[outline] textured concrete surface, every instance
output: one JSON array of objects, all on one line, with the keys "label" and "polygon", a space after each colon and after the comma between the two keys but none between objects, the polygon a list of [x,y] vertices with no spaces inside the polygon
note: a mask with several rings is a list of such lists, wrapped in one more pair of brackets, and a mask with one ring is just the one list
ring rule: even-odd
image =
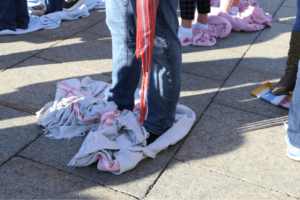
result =
[{"label": "textured concrete surface", "polygon": [[190,135],[175,157],[180,160],[200,166],[207,169],[219,172],[253,183],[269,188],[273,188],[277,191],[284,192],[299,197],[300,193],[298,189],[300,182],[298,178],[300,174],[299,167],[299,163],[291,160],[287,160],[285,153],[286,144],[283,139],[286,133],[282,123],[288,117],[283,117],[278,119],[266,117],[215,104],[211,104],[209,108]]},{"label": "textured concrete surface", "polygon": [[282,6],[278,11],[272,20],[277,21],[290,24],[294,24],[296,20],[296,18],[297,6],[293,7],[288,7]]},{"label": "textured concrete surface", "polygon": [[[284,23],[273,22],[272,25],[274,26],[271,28],[265,28],[257,39],[257,43],[262,42],[264,42],[272,45],[281,46],[285,47],[285,49],[289,48],[289,44],[291,36],[291,32],[293,28],[293,25]],[[287,52],[286,52],[281,56],[286,56],[287,54]]]},{"label": "textured concrete surface", "polygon": [[94,73],[106,73],[110,74],[112,71],[112,47],[110,43],[111,40],[110,37],[104,36],[97,34],[93,34],[85,31],[77,34],[72,37],[61,42],[51,48],[38,54],[37,57],[58,62],[65,63],[82,68],[86,70],[90,70]]},{"label": "textured concrete surface", "polygon": [[[25,112],[19,111],[12,108],[7,107],[0,105],[0,166],[6,161],[20,151],[27,145],[32,141],[37,138],[38,135],[42,133],[42,132],[36,123],[36,117]],[[0,195],[1,197],[2,199],[2,195]]]},{"label": "textured concrete surface", "polygon": [[22,156],[58,169],[60,169],[87,179],[97,182],[138,197],[142,197],[157,178],[168,162],[174,154],[178,147],[178,145],[172,146],[166,150],[157,155],[156,159],[147,159],[138,164],[134,169],[121,175],[117,176],[111,173],[98,171],[96,165],[92,165],[88,167],[78,168],[67,166],[69,162],[75,155],[81,147],[84,138],[76,138],[72,139],[68,142],[67,140],[52,140],[45,137],[41,137],[19,154]]},{"label": "textured concrete surface", "polygon": [[218,80],[225,80],[243,56],[243,53],[239,51],[235,51],[228,48],[224,48],[216,46],[204,48],[202,47],[187,46],[182,48],[183,53],[182,58],[182,71],[191,74],[208,78]]},{"label": "textured concrete surface", "polygon": [[226,175],[213,172],[195,166],[190,164],[183,163],[179,161],[173,160],[169,165],[165,172],[156,184],[146,199],[154,199],[152,200],[161,199],[283,199],[297,199],[284,194],[270,190],[260,186],[252,184],[248,182],[239,180],[233,177],[229,177]]},{"label": "textured concrete surface", "polygon": [[271,117],[280,117],[288,115],[288,110],[284,108],[278,107],[257,98],[251,95],[250,92],[256,89],[262,85],[267,82],[275,83],[279,81],[279,75],[271,74],[260,71],[245,68],[241,67],[237,67],[228,79],[214,100],[214,102],[224,105],[259,114]]},{"label": "textured concrete surface", "polygon": [[269,73],[272,74],[277,74],[283,76],[285,72],[286,64],[285,65],[287,58],[288,46],[278,46],[273,44],[262,42],[258,42],[251,46],[251,47],[240,63],[239,66],[256,70]]},{"label": "textured concrete surface", "polygon": [[112,61],[112,45],[110,33],[105,21],[106,10],[92,10],[88,18],[82,18],[76,21],[63,21],[60,28],[52,30],[43,30],[24,35],[8,36],[0,36],[0,197],[6,199],[183,199],[289,199],[300,198],[299,186],[299,163],[288,159],[285,155],[286,145],[284,141],[285,130],[282,123],[288,119],[288,110],[270,104],[249,94],[268,81],[276,83],[284,73],[290,36],[296,13],[296,0],[258,0],[260,7],[274,17],[271,28],[267,27],[263,30],[249,33],[232,31],[227,38],[217,40],[217,44],[212,47],[199,47],[187,46],[182,48],[182,84],[179,102],[195,110],[197,120],[189,135],[177,144],[160,153],[155,159],[146,159],[137,165],[134,169],[119,176],[97,170],[96,165],[80,168],[71,167],[67,165],[80,148],[84,137],[68,140],[52,140],[42,135],[42,127],[37,127],[35,112],[54,99],[56,83],[62,80],[90,76],[94,79],[111,83]]},{"label": "textured concrete surface", "polygon": [[48,48],[56,43],[52,41],[39,38],[27,35],[21,35],[17,36],[0,36],[0,71],[1,71],[19,63],[38,53],[43,50]]},{"label": "textured concrete surface", "polygon": [[86,76],[89,76],[94,79],[108,82],[112,79],[108,76],[71,65],[67,63],[62,64],[34,57],[12,68],[1,73],[0,86],[1,84],[0,97],[0,102],[5,105],[12,106],[19,109],[34,113],[43,107],[47,103],[55,99],[56,83],[63,80],[73,78],[82,78]]},{"label": "textured concrete surface", "polygon": [[133,200],[134,198],[124,194],[112,190],[95,183],[69,174],[31,161],[23,158],[16,157],[0,168],[0,190],[1,198],[6,199],[43,199],[47,196],[47,199],[124,199]]}]

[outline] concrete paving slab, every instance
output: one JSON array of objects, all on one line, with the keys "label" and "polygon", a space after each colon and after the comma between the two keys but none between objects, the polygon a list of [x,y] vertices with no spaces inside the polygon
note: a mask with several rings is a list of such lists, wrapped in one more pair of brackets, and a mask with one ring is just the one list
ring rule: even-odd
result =
[{"label": "concrete paving slab", "polygon": [[149,194],[146,199],[210,199],[297,199],[284,194],[256,185],[221,174],[202,169],[193,165],[180,162],[180,161],[173,160],[163,174],[159,179]]},{"label": "concrete paving slab", "polygon": [[283,6],[278,10],[276,14],[273,18],[274,22],[275,21],[291,24],[295,24],[296,18],[297,8],[296,4],[294,7],[287,7]]},{"label": "concrete paving slab", "polygon": [[1,73],[0,86],[1,84],[0,95],[0,103],[14,107],[18,109],[34,113],[43,107],[47,103],[55,99],[56,83],[62,80],[73,78],[82,78],[86,76],[89,76],[94,79],[106,82],[111,82],[111,77],[99,73],[93,72],[67,64],[56,63],[42,59],[36,58],[33,57],[24,62],[23,62],[12,68]]},{"label": "concrete paving slab", "polygon": [[222,83],[221,81],[218,81],[201,77],[188,74],[184,73],[182,73],[182,81],[180,97],[179,99],[179,103],[184,105],[187,106],[193,110],[196,114],[197,119],[199,118],[211,101],[211,100],[219,89]]},{"label": "concrete paving slab", "polygon": [[269,73],[276,74],[280,77],[284,75],[286,67],[287,55],[289,47],[290,46],[279,46],[272,44],[268,42],[259,42],[258,40],[258,42],[251,46],[251,47],[246,54],[243,59],[240,63],[239,66],[260,71]]},{"label": "concrete paving slab", "polygon": [[88,18],[79,18],[78,20],[70,21],[62,21],[59,28],[55,29],[45,29],[29,33],[29,35],[45,39],[52,40],[62,40],[70,37],[81,31],[82,31],[90,27],[99,22],[99,20],[87,17]]},{"label": "concrete paving slab", "polygon": [[14,35],[10,36],[1,36],[0,39],[1,46],[0,51],[0,71],[1,71],[10,67],[18,63],[23,61],[45,49],[55,44],[56,42],[27,35]]},{"label": "concrete paving slab", "polygon": [[0,168],[0,188],[1,198],[8,199],[125,199],[132,200],[136,198],[130,196],[101,186],[95,183],[83,179],[57,170],[31,161],[23,158],[17,157],[8,162]]},{"label": "concrete paving slab", "polygon": [[106,10],[104,9],[97,9],[89,11],[90,15],[88,18],[93,18],[91,19],[98,20],[99,22],[101,21],[105,21],[106,17]]},{"label": "concrete paving slab", "polygon": [[298,188],[300,181],[298,178],[300,174],[298,162],[293,161],[286,157],[286,145],[284,139],[286,132],[283,123],[288,117],[275,118],[271,118],[215,104],[211,104],[209,108],[199,122],[178,152],[176,156],[177,159],[194,164],[213,171],[218,172],[258,185],[288,194],[300,198],[300,192]]},{"label": "concrete paving slab", "polygon": [[87,32],[80,32],[72,37],[61,42],[49,49],[37,55],[37,57],[58,62],[65,63],[91,71],[97,73],[105,73],[110,75],[112,71],[112,53],[111,38],[106,36],[102,36],[98,34],[95,34]]},{"label": "concrete paving slab", "polygon": [[273,22],[273,27],[264,29],[260,35],[257,39],[256,44],[260,44],[258,43],[263,42],[270,44],[280,46],[284,46],[285,48],[289,48],[289,44],[291,36],[291,32],[293,28],[293,25],[291,24],[281,23],[277,22]]},{"label": "concrete paving slab", "polygon": [[224,105],[259,114],[271,117],[280,117],[288,115],[288,109],[282,108],[271,104],[251,95],[250,92],[258,88],[267,82],[275,83],[279,81],[279,75],[270,74],[259,71],[239,67],[235,69],[235,70],[224,85],[214,100],[214,102]]},{"label": "concrete paving slab", "polygon": [[259,2],[260,9],[261,7],[264,11],[265,12],[272,13],[276,11],[277,11],[277,9],[281,6],[284,1],[285,0],[257,0],[258,4]]},{"label": "concrete paving slab", "polygon": [[36,117],[28,113],[19,111],[11,108],[0,105],[0,166],[6,161],[17,153],[23,148],[35,139],[38,135],[42,133],[42,132],[36,123]]},{"label": "concrete paving slab", "polygon": [[[220,39],[219,37],[217,40],[217,44],[215,45],[225,48],[229,48],[233,50],[240,51],[243,53],[247,51],[251,44],[253,44],[255,40],[261,31],[251,32],[241,32],[231,31],[231,33],[225,38]],[[266,27],[265,29],[271,29],[267,27]]]},{"label": "concrete paving slab", "polygon": [[97,170],[97,166],[95,164],[87,167],[78,168],[66,166],[79,150],[83,142],[83,138],[74,138],[69,141],[65,140],[53,140],[42,136],[26,148],[20,155],[55,168],[60,169],[87,179],[97,182],[115,189],[141,198],[145,195],[148,189],[155,181],[161,172],[167,164],[178,148],[178,145],[171,146],[166,150],[159,153],[155,159],[147,159],[138,164],[134,169],[130,171],[118,176],[108,172],[104,172]]},{"label": "concrete paving slab", "polygon": [[290,7],[294,8],[297,7],[297,0],[285,0],[285,1],[282,6],[286,7]]},{"label": "concrete paving slab", "polygon": [[111,37],[111,34],[109,28],[107,26],[105,21],[102,22],[97,24],[85,30],[87,32],[88,32],[92,33],[97,34],[108,37]]},{"label": "concrete paving slab", "polygon": [[182,71],[191,74],[217,80],[225,80],[243,56],[244,52],[231,50],[230,48],[224,48],[216,46],[212,47],[198,47],[189,46],[183,47],[183,51],[182,58],[183,61],[182,66]]}]

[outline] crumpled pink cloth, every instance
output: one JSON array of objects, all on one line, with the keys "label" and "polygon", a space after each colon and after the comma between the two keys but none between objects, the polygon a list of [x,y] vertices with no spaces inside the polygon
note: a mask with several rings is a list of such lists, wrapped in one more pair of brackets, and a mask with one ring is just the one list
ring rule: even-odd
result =
[{"label": "crumpled pink cloth", "polygon": [[[186,46],[191,44],[195,46],[212,46],[216,44],[216,38],[225,38],[230,34],[231,30],[240,31],[247,31],[247,32],[260,30],[267,26],[272,27],[272,16],[264,12],[259,6],[258,2],[251,0],[247,1],[245,0],[241,0],[239,6],[240,12],[236,15],[232,15],[225,12],[221,12],[220,7],[220,0],[211,0],[211,12],[208,17],[208,23],[209,29],[208,31],[201,29],[193,30],[193,39],[189,40],[187,37],[180,39],[182,46]],[[180,24],[182,20],[179,18]]]},{"label": "crumpled pink cloth", "polygon": [[241,0],[239,4],[239,8],[240,12],[236,15],[232,15],[223,11],[222,13],[219,7],[220,5],[220,0],[211,0],[211,13],[208,15],[214,15],[222,17],[228,20],[232,26],[232,29],[236,31],[255,31],[263,29],[266,26],[272,27],[272,16],[264,12],[262,8],[260,8],[258,2],[251,0],[247,1],[245,0]]},{"label": "crumpled pink cloth", "polygon": [[[212,15],[214,16],[208,16],[207,23],[208,21],[208,30],[205,30],[199,27],[193,29],[193,38],[191,41],[189,38],[185,37],[180,39],[182,46],[186,46],[191,44],[195,46],[212,46],[216,44],[216,39],[214,38],[223,38],[227,37],[230,33],[232,28],[231,23],[226,19],[219,16]],[[181,24],[181,20],[179,17],[179,21]]]},{"label": "crumpled pink cloth", "polygon": [[192,44],[195,46],[212,46],[216,44],[216,40],[215,38],[211,36],[211,32],[210,29],[205,30],[200,27],[198,27],[193,29],[193,36],[192,40],[186,37],[180,39],[182,46],[187,46],[191,44]]}]

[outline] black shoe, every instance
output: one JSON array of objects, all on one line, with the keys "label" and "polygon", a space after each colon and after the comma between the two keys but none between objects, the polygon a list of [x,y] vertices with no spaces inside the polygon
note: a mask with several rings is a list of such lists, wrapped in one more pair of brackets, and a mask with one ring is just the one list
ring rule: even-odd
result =
[{"label": "black shoe", "polygon": [[63,7],[63,10],[69,12],[76,10],[76,9],[82,5],[85,1],[86,0],[65,0]]}]

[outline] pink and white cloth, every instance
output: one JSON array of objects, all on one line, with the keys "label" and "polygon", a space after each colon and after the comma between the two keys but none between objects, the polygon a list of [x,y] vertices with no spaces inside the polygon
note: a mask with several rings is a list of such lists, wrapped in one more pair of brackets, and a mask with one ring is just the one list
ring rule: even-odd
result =
[{"label": "pink and white cloth", "polygon": [[[251,0],[241,0],[239,4],[239,8],[240,12],[236,15],[232,15],[228,13],[221,11],[219,7],[220,5],[220,0],[211,0],[211,12],[208,16],[208,30],[204,30],[200,28],[193,29],[193,39],[184,38],[180,39],[182,46],[186,46],[191,44],[195,46],[212,46],[216,44],[216,38],[225,38],[230,34],[231,30],[238,31],[245,31],[247,32],[260,30],[267,26],[272,27],[272,18],[269,14],[264,12],[262,8],[260,8],[258,2]],[[197,12],[195,17],[197,19]]]},{"label": "pink and white cloth", "polygon": [[177,105],[174,126],[161,136],[154,142],[147,146],[146,140],[149,134],[138,122],[140,116],[139,111],[139,90],[135,92],[136,105],[133,112],[126,110],[118,112],[116,103],[104,100],[106,89],[112,85],[99,81],[95,81],[87,77],[80,81],[77,79],[72,79],[61,82],[57,84],[56,96],[54,101],[47,104],[37,114],[38,120],[38,124],[43,126],[46,136],[55,139],[70,139],[74,137],[84,136],[88,131],[88,134],[83,143],[79,151],[69,163],[70,166],[83,167],[98,161],[97,168],[102,171],[109,171],[118,175],[124,172],[132,169],[142,160],[148,157],[155,158],[156,154],[165,149],[170,145],[173,145],[187,135],[195,121],[195,113],[190,109],[182,105]]}]

